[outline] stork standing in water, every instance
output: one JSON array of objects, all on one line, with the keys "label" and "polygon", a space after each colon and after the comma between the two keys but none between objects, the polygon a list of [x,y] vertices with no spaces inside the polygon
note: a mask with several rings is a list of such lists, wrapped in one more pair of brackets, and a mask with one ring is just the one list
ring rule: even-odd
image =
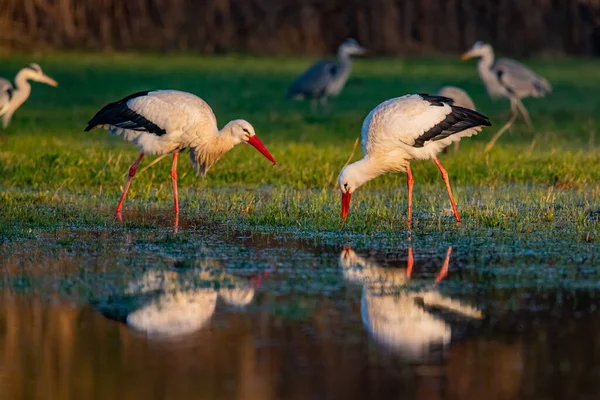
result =
[{"label": "stork standing in water", "polygon": [[356,40],[349,38],[344,41],[338,48],[338,62],[330,60],[321,60],[314,64],[295,80],[288,90],[286,98],[310,98],[314,109],[316,106],[317,99],[323,107],[326,108],[328,97],[333,96],[338,96],[344,87],[348,79],[351,72],[352,66],[351,55],[363,55],[367,50],[358,44]]},{"label": "stork standing in water", "polygon": [[247,143],[253,146],[275,165],[276,161],[256,135],[254,129],[250,123],[244,120],[232,120],[219,131],[215,115],[209,105],[200,98],[190,93],[173,90],[141,91],[104,107],[89,121],[85,131],[101,126],[108,128],[112,134],[121,135],[128,141],[135,143],[142,152],[129,169],[129,176],[116,209],[117,216],[121,220],[121,210],[131,182],[142,159],[145,154],[160,155],[173,154],[171,174],[174,196],[174,206],[175,216],[179,214],[176,171],[179,152],[189,147],[192,163],[199,174],[204,176],[212,165],[225,153],[240,143]]},{"label": "stork standing in water", "polygon": [[2,116],[3,127],[7,128],[15,111],[27,100],[31,92],[31,86],[29,81],[35,81],[47,84],[56,88],[58,84],[55,80],[44,74],[41,68],[38,64],[32,63],[20,70],[16,75],[14,85],[8,79],[0,78],[0,116]]},{"label": "stork standing in water", "polygon": [[500,137],[514,122],[520,112],[529,128],[533,130],[533,126],[527,110],[520,99],[528,97],[544,97],[552,91],[552,87],[546,79],[537,75],[531,70],[522,64],[512,59],[504,58],[494,60],[494,51],[490,44],[479,41],[469,50],[460,57],[465,60],[475,57],[481,58],[478,64],[478,69],[480,77],[484,83],[488,93],[492,97],[502,97],[510,99],[511,109],[511,118],[495,135],[485,148],[486,153],[492,149],[495,143]]},{"label": "stork standing in water", "polygon": [[420,94],[418,95],[409,95],[385,101],[372,110],[364,120],[362,128],[362,145],[364,158],[345,167],[339,175],[338,184],[342,194],[342,220],[347,218],[352,193],[365,183],[387,172],[406,172],[408,185],[408,223],[409,229],[412,218],[412,192],[414,182],[409,162],[414,159],[433,159],[440,170],[445,183],[456,220],[461,222],[453,197],[447,173],[437,158],[437,154],[452,143],[476,134],[485,126],[491,125],[487,117],[475,111],[453,105],[452,99],[444,97]]}]

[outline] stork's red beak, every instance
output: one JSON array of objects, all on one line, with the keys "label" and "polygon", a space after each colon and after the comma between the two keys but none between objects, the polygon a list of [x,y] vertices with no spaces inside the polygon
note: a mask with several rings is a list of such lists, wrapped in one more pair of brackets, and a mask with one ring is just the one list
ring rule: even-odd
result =
[{"label": "stork's red beak", "polygon": [[344,221],[346,219],[348,215],[351,197],[351,193],[347,192],[346,192],[342,194],[342,212],[341,216]]},{"label": "stork's red beak", "polygon": [[273,165],[277,164],[276,160],[273,157],[256,135],[249,138],[247,143],[253,146],[268,159],[273,163]]}]

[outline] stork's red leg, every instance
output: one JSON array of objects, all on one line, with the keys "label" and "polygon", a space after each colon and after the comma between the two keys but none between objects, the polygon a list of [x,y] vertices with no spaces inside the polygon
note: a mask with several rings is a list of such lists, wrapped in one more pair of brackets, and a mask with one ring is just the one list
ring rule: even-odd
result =
[{"label": "stork's red leg", "polygon": [[412,218],[412,205],[413,189],[414,181],[412,173],[410,168],[410,164],[407,162],[406,170],[407,174],[408,196],[408,212],[407,210],[408,218],[407,216],[408,221],[408,225],[409,229],[410,229]]},{"label": "stork's red leg", "polygon": [[121,219],[121,210],[129,188],[132,180],[136,173],[137,168],[139,165],[145,153],[141,153],[137,159],[130,167],[129,171],[129,175],[124,189],[119,202],[117,206],[116,211],[117,216]]},{"label": "stork's red leg", "polygon": [[452,246],[448,247],[446,257],[444,263],[435,280],[435,284],[433,285],[436,285],[443,279],[447,276],[449,264],[450,257],[452,250]]},{"label": "stork's red leg", "polygon": [[437,158],[438,157],[434,157],[433,159],[441,172],[443,180],[445,182],[448,193],[453,210],[457,222],[460,222],[460,218],[457,209],[456,204],[454,200],[450,184],[448,176],[448,174],[440,162]]},{"label": "stork's red leg", "polygon": [[178,194],[177,184],[177,180],[178,178],[176,169],[177,169],[178,152],[174,152],[176,153],[173,153],[173,159],[171,172],[171,176],[173,188],[174,198],[174,211],[177,217],[179,215]]},{"label": "stork's red leg", "polygon": [[411,276],[414,263],[414,257],[412,247],[409,247],[408,250],[408,256],[406,274],[409,279]]}]

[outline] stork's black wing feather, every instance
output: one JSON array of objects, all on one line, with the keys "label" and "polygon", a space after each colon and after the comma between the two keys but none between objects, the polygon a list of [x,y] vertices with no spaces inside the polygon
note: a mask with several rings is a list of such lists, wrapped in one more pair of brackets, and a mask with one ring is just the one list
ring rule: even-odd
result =
[{"label": "stork's black wing feather", "polygon": [[166,134],[166,130],[156,125],[156,124],[129,108],[127,104],[131,99],[148,95],[153,90],[148,90],[132,94],[116,102],[111,103],[102,108],[88,123],[84,131],[88,131],[98,126],[109,125],[125,129],[148,132],[161,136]]},{"label": "stork's black wing feather", "polygon": [[491,126],[489,119],[485,116],[476,111],[457,106],[452,106],[452,100],[448,98],[440,96],[433,96],[421,95],[423,99],[430,102],[432,106],[441,106],[445,103],[451,106],[452,111],[447,115],[445,119],[441,121],[416,139],[413,147],[419,148],[424,146],[425,142],[430,141],[437,141],[445,138],[449,136],[477,126]]},{"label": "stork's black wing feather", "polygon": [[435,95],[422,94],[418,94],[423,100],[427,101],[433,106],[442,106],[445,104],[451,105],[455,102],[454,101],[453,99],[448,97]]}]

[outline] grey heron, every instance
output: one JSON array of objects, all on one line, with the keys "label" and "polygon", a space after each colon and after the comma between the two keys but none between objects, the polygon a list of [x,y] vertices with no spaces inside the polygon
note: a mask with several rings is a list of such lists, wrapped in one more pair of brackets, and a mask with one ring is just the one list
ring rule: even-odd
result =
[{"label": "grey heron", "polygon": [[409,163],[415,159],[432,159],[438,167],[444,180],[456,221],[461,222],[452,193],[447,173],[437,158],[437,154],[452,143],[476,134],[485,126],[491,126],[488,118],[478,112],[453,105],[453,100],[445,97],[421,95],[407,95],[385,101],[372,110],[364,120],[362,128],[362,143],[364,158],[347,166],[339,173],[338,184],[342,194],[342,220],[347,218],[352,193],[365,183],[387,172],[406,172],[408,187],[408,213],[407,221],[410,229],[412,215],[412,191],[414,182]]},{"label": "grey heron", "polygon": [[[454,86],[443,86],[437,93],[438,97],[439,96],[450,98],[454,101],[454,105],[476,111],[476,107],[470,96],[464,90]],[[459,143],[457,140],[454,144],[454,149],[456,152],[459,148]],[[447,152],[447,148],[442,151],[445,153]]]},{"label": "grey heron", "polygon": [[363,55],[367,51],[355,40],[348,37],[339,47],[337,53],[338,57],[338,61],[328,60],[321,60],[314,64],[295,80],[288,90],[286,98],[310,98],[314,108],[317,99],[323,107],[327,107],[327,103],[328,97],[334,96],[338,96],[344,87],[348,79],[351,72],[352,66],[351,55]]},{"label": "grey heron", "polygon": [[543,97],[552,91],[552,87],[546,79],[536,74],[526,66],[514,60],[506,58],[494,59],[494,52],[491,44],[477,41],[470,50],[464,53],[461,58],[465,60],[475,57],[480,57],[478,68],[479,74],[490,96],[509,98],[511,105],[511,117],[505,126],[501,128],[487,145],[485,151],[489,151],[502,134],[513,124],[520,112],[529,128],[534,129],[528,112],[520,99],[528,97]]},{"label": "grey heron", "polygon": [[58,85],[55,80],[44,74],[41,68],[38,64],[32,63],[20,70],[16,75],[14,85],[8,79],[0,78],[0,114],[3,120],[3,127],[6,128],[10,123],[13,113],[26,101],[30,94],[31,90],[30,80],[44,83],[54,87]]},{"label": "grey heron", "polygon": [[85,131],[102,126],[108,128],[112,134],[123,136],[125,140],[135,143],[142,152],[129,169],[129,176],[116,209],[117,218],[121,219],[121,209],[132,180],[142,159],[145,154],[163,155],[172,153],[173,157],[171,175],[174,197],[174,206],[175,216],[179,214],[176,167],[179,151],[190,149],[191,160],[199,174],[204,176],[210,167],[226,152],[238,144],[245,143],[252,145],[275,165],[275,160],[256,135],[251,124],[244,120],[232,120],[219,131],[216,118],[211,108],[204,100],[190,93],[173,90],[155,90],[135,93],[119,101],[106,105],[89,121]]}]

